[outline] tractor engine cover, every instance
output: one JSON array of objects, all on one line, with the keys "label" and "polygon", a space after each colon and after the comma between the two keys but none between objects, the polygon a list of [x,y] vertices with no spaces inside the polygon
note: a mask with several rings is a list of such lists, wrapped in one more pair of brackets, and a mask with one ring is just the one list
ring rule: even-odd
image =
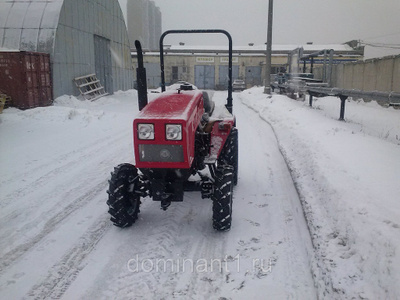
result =
[{"label": "tractor engine cover", "polygon": [[134,120],[133,125],[135,160],[136,167],[140,169],[145,168],[153,169],[157,168],[182,169],[189,169],[193,162],[195,155],[195,133],[204,112],[204,105],[202,93],[197,90],[177,90],[169,92],[165,92],[160,96],[147,104]]}]

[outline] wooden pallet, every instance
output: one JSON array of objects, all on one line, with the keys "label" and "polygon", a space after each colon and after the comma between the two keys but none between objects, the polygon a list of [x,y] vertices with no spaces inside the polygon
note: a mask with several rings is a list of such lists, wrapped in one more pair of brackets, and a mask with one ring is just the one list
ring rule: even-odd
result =
[{"label": "wooden pallet", "polygon": [[90,74],[88,75],[87,75],[75,78],[74,81],[81,94],[85,99],[90,100],[92,101],[109,94],[105,91],[103,86],[101,85],[100,80],[97,79],[96,74]]}]

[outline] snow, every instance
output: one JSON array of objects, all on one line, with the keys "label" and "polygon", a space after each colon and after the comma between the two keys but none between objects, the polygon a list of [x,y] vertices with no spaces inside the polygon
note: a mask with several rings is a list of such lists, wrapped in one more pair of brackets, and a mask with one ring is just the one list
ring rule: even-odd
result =
[{"label": "snow", "polygon": [[244,103],[259,113],[260,117],[273,127],[282,153],[291,171],[292,176],[300,196],[313,240],[314,250],[318,260],[320,272],[331,278],[332,290],[347,297],[356,297],[373,299],[384,298],[394,299],[399,297],[399,291],[395,289],[396,283],[400,281],[399,272],[400,260],[398,254],[400,243],[400,205],[399,201],[400,189],[398,182],[400,175],[400,112],[390,108],[383,108],[375,103],[347,101],[346,106],[346,122],[337,121],[339,114],[339,99],[332,97],[318,99],[314,104],[314,109],[307,108],[307,102],[296,102],[284,96],[276,96],[266,100],[258,88],[243,93]]},{"label": "snow", "polygon": [[[107,181],[114,166],[133,161],[132,120],[138,113],[136,91],[118,92],[91,102],[65,96],[56,99],[54,106],[23,111],[11,108],[5,109],[0,116],[0,299],[38,298],[87,299],[263,299],[314,299],[318,298],[341,299],[400,299],[400,200],[400,125],[399,110],[384,108],[373,102],[347,100],[345,122],[339,120],[340,99],[332,97],[314,99],[313,109],[309,107],[307,101],[293,100],[281,95],[265,96],[262,88],[253,88],[240,93],[234,93],[234,106],[240,142],[239,182],[234,191],[233,221],[232,230],[224,233],[215,232],[211,225],[211,201],[201,198],[200,193],[186,193],[184,203],[175,203],[165,212],[151,199],[143,199],[138,222],[130,228],[122,230],[111,225],[107,211]],[[225,92],[214,92],[213,99],[220,107],[227,97]]]}]

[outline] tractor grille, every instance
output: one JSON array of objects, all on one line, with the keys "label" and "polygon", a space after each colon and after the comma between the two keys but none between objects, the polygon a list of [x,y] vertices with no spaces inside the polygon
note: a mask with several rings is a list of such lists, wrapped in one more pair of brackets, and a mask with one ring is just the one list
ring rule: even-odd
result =
[{"label": "tractor grille", "polygon": [[183,148],[182,145],[163,145],[143,144],[139,144],[139,154],[141,162],[184,162]]}]

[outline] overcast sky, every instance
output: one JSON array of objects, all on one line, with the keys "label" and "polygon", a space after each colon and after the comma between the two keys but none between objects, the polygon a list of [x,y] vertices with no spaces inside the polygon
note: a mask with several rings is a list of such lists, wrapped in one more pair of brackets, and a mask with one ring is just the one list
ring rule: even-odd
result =
[{"label": "overcast sky", "polygon": [[[274,0],[273,32],[273,44],[289,44],[300,45],[310,41],[316,44],[326,44],[343,43],[354,39],[376,44],[377,43],[393,44],[399,49],[369,48],[370,56],[377,52],[381,55],[390,54],[400,54],[400,0]],[[163,31],[171,29],[207,29],[212,28],[225,29],[231,33],[234,45],[238,46],[250,43],[261,44],[266,42],[268,10],[268,0],[153,0],[160,9],[162,14]],[[181,35],[166,37],[166,43],[177,43],[181,41],[191,45],[208,45],[216,44],[220,45],[226,43],[224,36],[217,37],[211,36],[191,36]],[[126,0],[120,0],[122,6],[126,4]]]}]

